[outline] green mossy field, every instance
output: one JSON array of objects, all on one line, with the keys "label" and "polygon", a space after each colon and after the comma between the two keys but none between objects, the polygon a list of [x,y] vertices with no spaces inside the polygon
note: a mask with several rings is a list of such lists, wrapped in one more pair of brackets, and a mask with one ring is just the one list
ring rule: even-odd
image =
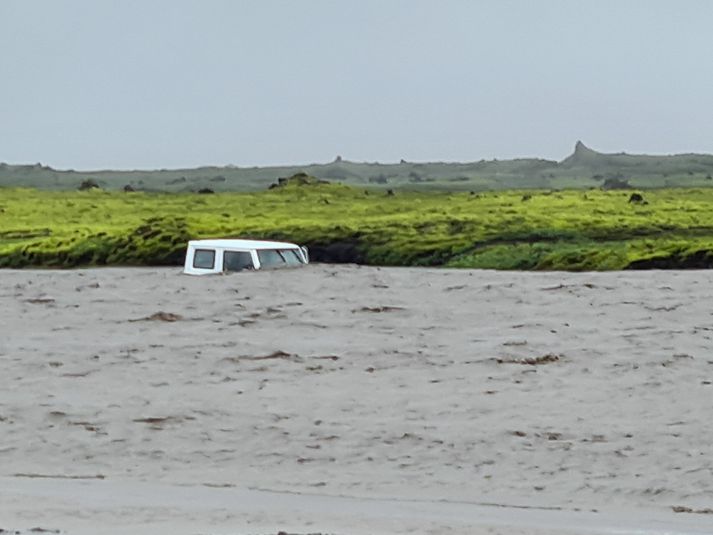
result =
[{"label": "green mossy field", "polygon": [[0,267],[68,267],[104,265],[181,265],[187,240],[214,237],[244,237],[292,241],[309,246],[313,260],[400,266],[435,266],[529,270],[603,270],[657,268],[700,268],[713,266],[713,189],[662,189],[639,192],[644,199],[630,203],[633,190],[546,190],[461,193],[367,190],[336,184],[292,181],[281,187],[257,193],[219,193],[213,194],[86,191],[64,192],[28,189],[0,189]]}]

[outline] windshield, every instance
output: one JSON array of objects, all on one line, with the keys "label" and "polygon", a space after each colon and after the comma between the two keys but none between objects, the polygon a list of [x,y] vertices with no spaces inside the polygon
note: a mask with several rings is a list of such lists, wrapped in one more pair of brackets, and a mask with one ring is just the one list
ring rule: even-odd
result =
[{"label": "windshield", "polygon": [[288,265],[292,266],[297,265],[304,263],[302,258],[297,249],[288,249],[284,250],[279,251],[285,259]]},{"label": "windshield", "polygon": [[304,262],[296,249],[262,249],[257,251],[261,266],[264,269],[288,267],[298,266]]}]

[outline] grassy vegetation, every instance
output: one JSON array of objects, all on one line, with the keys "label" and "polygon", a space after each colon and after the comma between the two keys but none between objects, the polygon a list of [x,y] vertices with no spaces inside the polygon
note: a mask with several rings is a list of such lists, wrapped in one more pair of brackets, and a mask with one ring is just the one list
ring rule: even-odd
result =
[{"label": "grassy vegetation", "polygon": [[124,193],[95,190],[76,192],[55,192],[24,189],[0,189],[0,267],[69,267],[85,265],[168,265],[181,263],[188,238],[245,237],[288,240],[309,246],[316,260],[361,262],[380,265],[473,267],[502,269],[603,270],[639,267],[708,267],[713,264],[713,189],[664,189],[643,192],[644,202],[630,203],[631,191],[530,191],[490,192],[477,194],[398,192],[391,196],[380,190],[355,189],[344,185],[290,182],[286,186],[258,193],[192,194]]},{"label": "grassy vegetation", "polygon": [[391,164],[350,162],[339,158],[327,164],[273,167],[205,167],[193,169],[79,172],[70,170],[59,171],[43,165],[9,165],[0,163],[0,187],[29,187],[52,190],[77,190],[84,181],[93,181],[105,190],[121,190],[126,187],[144,191],[187,192],[208,188],[217,192],[263,190],[280,177],[287,177],[301,171],[318,178],[361,187],[423,191],[484,191],[518,189],[584,189],[625,182],[636,188],[685,187],[713,187],[713,156],[692,154],[661,156],[598,153],[578,142],[572,155],[560,162],[535,158],[457,163],[440,162],[420,163],[403,161]]}]

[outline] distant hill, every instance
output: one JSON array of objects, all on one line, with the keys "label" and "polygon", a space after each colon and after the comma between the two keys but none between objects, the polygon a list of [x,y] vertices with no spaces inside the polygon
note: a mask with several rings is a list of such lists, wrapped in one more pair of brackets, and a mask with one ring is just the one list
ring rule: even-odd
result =
[{"label": "distant hill", "polygon": [[402,161],[396,164],[353,162],[337,158],[332,163],[271,167],[202,167],[191,169],[116,171],[91,171],[58,170],[42,165],[12,165],[0,163],[0,187],[31,187],[41,189],[66,190],[78,189],[82,184],[95,184],[104,189],[118,190],[128,187],[135,190],[185,192],[209,189],[216,192],[229,191],[253,191],[265,189],[282,177],[304,172],[320,179],[358,186],[422,190],[469,190],[590,188],[594,187],[617,188],[625,187],[644,188],[713,186],[713,154],[683,154],[662,156],[598,153],[578,141],[572,154],[560,162],[536,158],[503,160],[493,160],[464,163],[435,162],[421,163]]}]

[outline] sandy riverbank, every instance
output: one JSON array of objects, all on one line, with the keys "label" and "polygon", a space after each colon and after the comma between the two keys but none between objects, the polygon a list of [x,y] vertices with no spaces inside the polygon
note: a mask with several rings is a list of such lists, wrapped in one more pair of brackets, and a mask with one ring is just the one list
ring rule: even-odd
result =
[{"label": "sandy riverbank", "polygon": [[[183,276],[176,269],[107,269],[68,271],[3,271],[0,293],[0,529],[25,529],[39,525],[73,534],[95,525],[94,533],[120,533],[129,524],[133,533],[256,533],[283,527],[302,532],[365,533],[447,532],[544,533],[556,528],[601,534],[632,521],[634,526],[653,518],[672,533],[704,533],[713,515],[673,513],[674,505],[702,511],[713,506],[713,427],[709,423],[713,407],[713,272],[525,273],[312,266],[301,270],[198,278]],[[478,514],[447,512],[453,504],[489,506]],[[319,496],[350,497],[321,509]],[[280,507],[278,496],[312,496]],[[367,497],[369,516],[349,501]],[[180,489],[181,499],[169,500],[170,489]],[[505,518],[487,516],[491,510],[506,511]],[[404,510],[387,504],[414,504]]]}]

